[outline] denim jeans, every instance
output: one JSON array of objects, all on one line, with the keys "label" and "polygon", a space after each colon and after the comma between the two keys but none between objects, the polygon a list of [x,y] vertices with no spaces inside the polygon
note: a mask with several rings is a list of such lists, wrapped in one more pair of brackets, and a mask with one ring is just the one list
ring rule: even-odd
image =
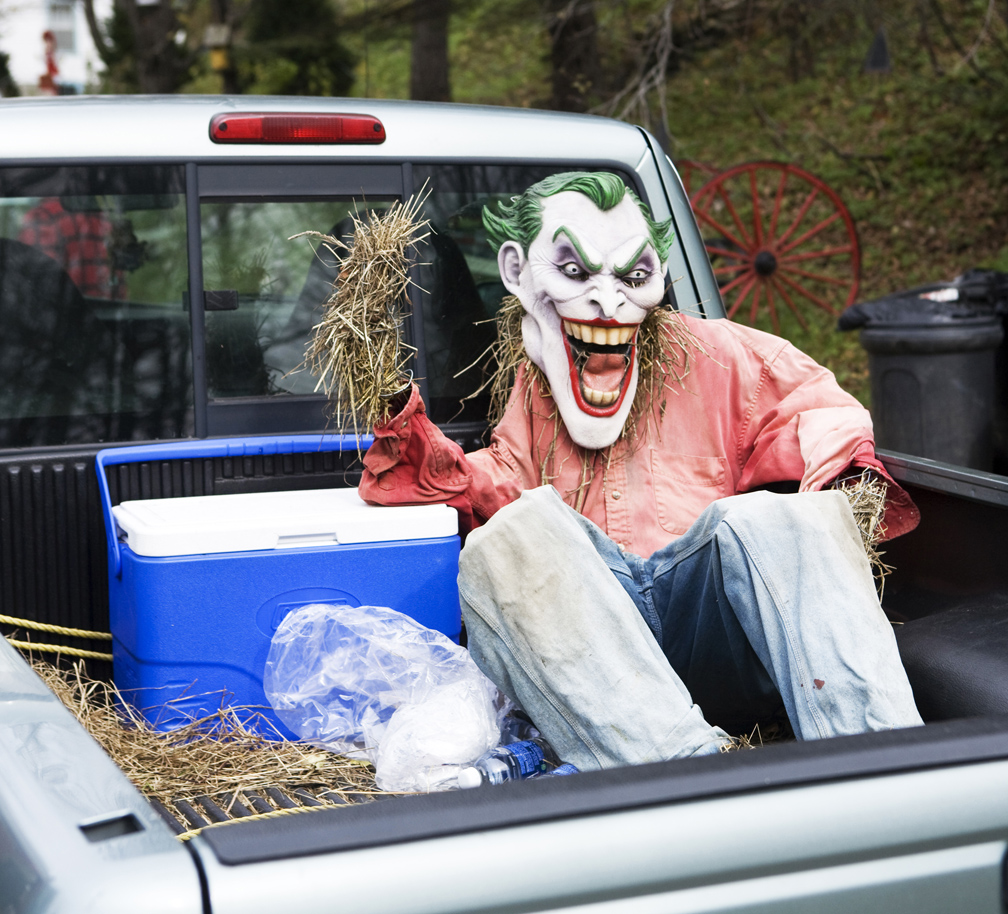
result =
[{"label": "denim jeans", "polygon": [[621,551],[598,527],[566,505],[551,486],[527,491],[469,536],[460,560],[459,593],[472,655],[486,674],[526,711],[562,758],[585,770],[717,752],[730,741],[725,726],[769,716],[782,704],[798,739],[808,739],[921,724],[890,625],[882,612],[859,534],[845,496],[835,491],[782,495],[760,492],[724,498],[709,506],[686,533],[646,559]]}]

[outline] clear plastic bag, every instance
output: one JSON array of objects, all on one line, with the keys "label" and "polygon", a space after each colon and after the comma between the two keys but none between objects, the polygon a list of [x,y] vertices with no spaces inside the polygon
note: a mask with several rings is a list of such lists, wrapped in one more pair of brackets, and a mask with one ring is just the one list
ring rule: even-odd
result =
[{"label": "clear plastic bag", "polygon": [[287,615],[274,635],[265,668],[264,692],[281,721],[301,738],[335,752],[365,757],[375,764],[377,785],[383,790],[426,791],[456,787],[458,772],[498,744],[502,719],[510,706],[465,650],[440,633],[427,628],[407,616],[384,607],[358,607],[311,604]]}]

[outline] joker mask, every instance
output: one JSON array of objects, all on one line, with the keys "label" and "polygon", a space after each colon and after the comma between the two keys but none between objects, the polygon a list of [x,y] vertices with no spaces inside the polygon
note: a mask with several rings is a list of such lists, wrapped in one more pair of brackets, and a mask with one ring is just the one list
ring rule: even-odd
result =
[{"label": "joker mask", "polygon": [[[540,197],[541,228],[525,248],[518,240],[505,240],[499,247],[498,263],[504,285],[519,298],[526,312],[522,325],[523,344],[530,359],[543,371],[568,433],[577,444],[588,449],[606,448],[619,437],[631,409],[638,382],[637,337],[641,322],[663,297],[667,225],[654,227],[634,198],[625,192],[615,204],[603,209],[579,190],[563,190]],[[656,248],[656,230],[663,241],[661,255]],[[611,205],[619,190],[602,201]],[[618,182],[618,177],[600,176]]]}]

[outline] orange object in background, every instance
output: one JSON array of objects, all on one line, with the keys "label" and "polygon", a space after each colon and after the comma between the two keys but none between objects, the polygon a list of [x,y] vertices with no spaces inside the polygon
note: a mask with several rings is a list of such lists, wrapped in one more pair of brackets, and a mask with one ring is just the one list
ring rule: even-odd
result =
[{"label": "orange object in background", "polygon": [[55,57],[57,46],[55,35],[51,30],[47,30],[41,34],[45,47],[46,72],[39,79],[38,87],[43,94],[58,95],[59,91],[57,80],[59,72]]}]

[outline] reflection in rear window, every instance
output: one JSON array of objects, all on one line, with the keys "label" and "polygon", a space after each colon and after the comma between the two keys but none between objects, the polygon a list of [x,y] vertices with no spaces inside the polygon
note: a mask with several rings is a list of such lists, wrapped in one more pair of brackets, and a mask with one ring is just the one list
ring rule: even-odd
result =
[{"label": "reflection in rear window", "polygon": [[0,169],[0,320],[5,331],[0,336],[0,448],[175,437],[191,434],[191,377],[189,351],[189,319],[183,296],[187,281],[185,213],[182,169],[158,167]]},{"label": "reflection in rear window", "polygon": [[317,237],[293,237],[309,230],[351,242],[354,213],[364,219],[369,211],[383,212],[391,201],[358,198],[301,201],[289,199],[259,200],[204,201],[201,205],[204,288],[206,292],[206,346],[208,393],[211,400],[290,394],[314,394],[317,379],[304,368],[305,347],[337,280],[336,258]]}]

